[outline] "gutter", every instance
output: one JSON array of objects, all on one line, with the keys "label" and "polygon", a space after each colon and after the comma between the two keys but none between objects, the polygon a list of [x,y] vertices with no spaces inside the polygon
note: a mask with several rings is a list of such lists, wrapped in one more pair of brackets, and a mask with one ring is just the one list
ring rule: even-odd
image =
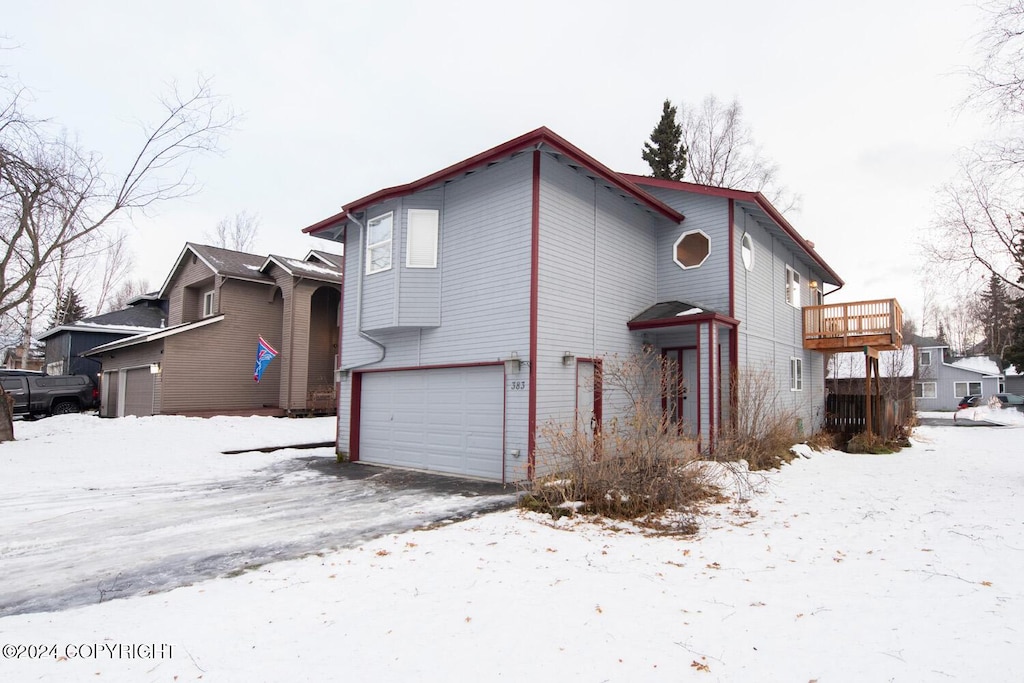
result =
[{"label": "gutter", "polygon": [[383,362],[386,356],[386,346],[362,331],[363,291],[363,285],[365,277],[365,268],[363,262],[365,258],[365,246],[366,232],[365,225],[355,218],[354,214],[349,214],[347,218],[359,228],[360,270],[357,282],[356,327],[358,335],[378,348],[381,355],[375,360],[364,363],[338,368],[342,372],[348,372],[355,369]]}]

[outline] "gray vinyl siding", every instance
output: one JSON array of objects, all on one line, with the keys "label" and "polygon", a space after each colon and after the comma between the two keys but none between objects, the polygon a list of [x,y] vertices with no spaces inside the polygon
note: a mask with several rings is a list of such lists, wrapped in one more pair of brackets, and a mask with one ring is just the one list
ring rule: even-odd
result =
[{"label": "gray vinyl siding", "polygon": [[[628,330],[627,321],[654,303],[657,291],[655,270],[656,218],[589,177],[548,155],[543,155],[541,169],[538,316],[537,405],[537,430],[542,433],[545,423],[564,424],[573,422],[576,397],[576,362],[562,363],[566,351],[578,358],[625,356],[640,350],[641,336]],[[605,420],[614,417],[616,401],[607,384],[604,401]],[[538,470],[544,471],[543,446],[539,439]]]},{"label": "gray vinyl siding", "polygon": [[444,188],[434,188],[403,198],[397,222],[396,232],[399,237],[398,254],[397,325],[401,327],[434,327],[440,324],[441,310],[442,248],[443,237],[439,224],[438,241],[438,259],[436,268],[406,268],[408,240],[408,222],[409,210],[416,209],[438,210],[442,214],[444,203]]},{"label": "gray vinyl siding", "polygon": [[[729,241],[728,199],[698,195],[659,188],[646,188],[654,195],[683,214],[686,219],[679,225],[670,226],[659,231],[657,251],[658,286],[656,301],[685,301],[724,314],[729,314],[729,281],[728,277]],[[709,256],[699,267],[684,269],[673,261],[675,243],[682,234],[700,229],[709,237]]]},{"label": "gray vinyl siding", "polygon": [[[347,275],[344,293],[341,347],[341,367],[396,368],[486,362],[507,359],[514,351],[523,361],[529,358],[529,328],[532,179],[532,155],[523,154],[432,189],[389,203],[396,212],[396,233],[406,220],[400,208],[434,208],[431,201],[440,206],[438,276],[440,289],[439,326],[374,330],[366,333],[385,347],[385,358],[378,363],[382,350],[358,334],[359,287],[356,278],[363,278],[362,330],[374,325],[389,327],[396,309],[395,283],[377,286],[372,282],[383,274],[364,276],[362,229],[350,221],[345,232],[344,271]],[[518,373],[507,373],[505,452],[519,451],[520,458],[507,457],[508,478],[527,458],[527,390],[512,389],[513,383],[529,376],[525,364]],[[339,387],[339,413],[338,448],[347,453],[349,446],[351,395],[351,378],[343,378]],[[391,272],[404,268],[404,252],[395,255]],[[413,270],[406,269],[400,275],[402,289]],[[378,215],[380,210],[373,207],[366,215]]]},{"label": "gray vinyl siding", "polygon": [[[915,398],[917,410],[931,411],[956,410],[959,402],[964,394],[956,392],[955,383],[960,382],[981,382],[982,396],[986,398],[998,392],[998,377],[986,376],[982,373],[954,366],[942,361],[943,356],[941,348],[923,348],[918,351],[931,351],[931,364],[927,366],[918,365],[916,382],[936,382],[936,399]],[[1007,386],[1006,391],[1014,392]]]}]

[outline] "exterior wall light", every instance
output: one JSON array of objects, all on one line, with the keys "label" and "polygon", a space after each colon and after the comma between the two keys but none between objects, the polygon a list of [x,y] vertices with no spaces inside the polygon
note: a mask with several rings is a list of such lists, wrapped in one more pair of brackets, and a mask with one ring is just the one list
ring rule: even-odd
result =
[{"label": "exterior wall light", "polygon": [[508,358],[504,360],[505,370],[510,373],[518,373],[521,367],[521,363],[519,358],[517,352],[513,351]]},{"label": "exterior wall light", "polygon": [[562,358],[562,363],[564,366],[568,366],[572,364],[575,359],[574,355],[569,351],[565,351]]},{"label": "exterior wall light", "polygon": [[153,376],[161,373],[161,367],[159,363],[154,363],[149,366],[150,372]]}]

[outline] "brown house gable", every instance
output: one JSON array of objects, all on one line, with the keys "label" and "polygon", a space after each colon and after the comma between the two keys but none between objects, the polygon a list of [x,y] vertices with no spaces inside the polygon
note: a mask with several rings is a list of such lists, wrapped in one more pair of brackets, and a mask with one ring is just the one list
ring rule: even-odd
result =
[{"label": "brown house gable", "polygon": [[[328,254],[312,262],[284,257],[267,257],[188,243],[180,254],[159,293],[169,300],[168,329],[152,335],[141,335],[96,350],[103,363],[105,415],[144,414],[181,414],[204,415],[239,413],[293,414],[332,409],[342,274],[340,268],[331,268]],[[280,352],[258,384],[252,379],[256,345],[260,335]],[[141,377],[144,367],[152,376]]]}]

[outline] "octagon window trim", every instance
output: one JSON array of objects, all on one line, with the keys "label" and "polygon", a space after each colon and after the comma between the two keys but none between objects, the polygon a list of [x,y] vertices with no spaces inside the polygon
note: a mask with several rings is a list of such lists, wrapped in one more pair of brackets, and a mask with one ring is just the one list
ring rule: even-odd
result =
[{"label": "octagon window trim", "polygon": [[[709,236],[702,230],[697,229],[687,231],[681,234],[673,244],[672,253],[672,260],[676,265],[685,270],[696,269],[703,265],[707,260],[711,253],[711,241]],[[679,260],[679,247],[687,237],[697,234],[701,235],[707,243],[707,250],[697,263],[688,265]]]}]

